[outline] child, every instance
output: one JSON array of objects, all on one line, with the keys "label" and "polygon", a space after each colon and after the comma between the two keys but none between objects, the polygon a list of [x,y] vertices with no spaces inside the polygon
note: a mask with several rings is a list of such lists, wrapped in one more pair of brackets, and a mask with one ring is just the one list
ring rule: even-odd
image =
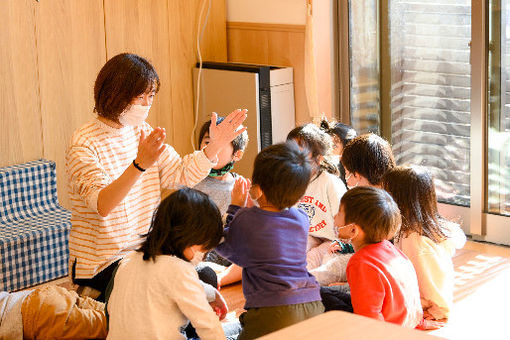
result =
[{"label": "child", "polygon": [[[182,339],[183,335],[179,331],[185,327],[189,319],[201,339],[225,339],[224,333],[218,317],[207,302],[206,295],[193,265],[200,261],[202,253],[215,247],[221,239],[223,229],[220,212],[214,203],[205,193],[189,188],[183,188],[173,193],[162,201],[154,216],[148,235],[139,250],[129,254],[121,262],[112,279],[113,287],[110,295],[107,294],[107,310],[109,317],[109,339],[128,339],[157,338]],[[212,305],[222,318],[226,313],[226,307],[220,294],[215,289],[216,300]]]},{"label": "child", "polygon": [[395,238],[395,244],[406,254],[413,264],[417,274],[424,316],[427,319],[433,320],[448,319],[453,302],[454,274],[452,259],[456,248],[462,248],[466,240],[465,235],[457,224],[447,221],[438,213],[434,182],[426,170],[418,167],[396,167],[385,174],[383,178],[383,188],[390,193],[400,209],[402,216],[402,225]]},{"label": "child", "polygon": [[[212,168],[208,176],[194,187],[196,189],[208,194],[211,199],[216,203],[222,216],[225,215],[231,199],[231,193],[235,180],[239,176],[231,171],[235,162],[240,161],[248,142],[248,136],[247,131],[245,131],[236,137],[233,141],[218,152],[218,164]],[[223,286],[241,280],[242,269],[234,264],[218,255],[213,249],[205,256],[204,261],[215,263],[229,267],[218,274],[218,285]],[[211,122],[207,121],[201,128],[199,135],[198,142],[200,149],[204,148],[208,145],[210,140],[209,133]],[[225,119],[219,116],[216,123],[219,124]]]},{"label": "child", "polygon": [[349,188],[359,186],[368,186],[381,187],[381,183],[382,177],[386,171],[396,166],[391,146],[387,141],[376,135],[369,133],[357,137],[351,140],[344,148],[341,161],[346,171],[346,183]]},{"label": "child", "polygon": [[337,166],[340,173],[340,177],[346,186],[347,184],[345,177],[345,169],[342,164],[341,161],[343,151],[348,142],[355,138],[357,134],[355,130],[351,126],[341,123],[335,123],[332,127],[328,121],[324,119],[319,126],[331,136],[333,140],[333,144],[332,153],[334,157],[338,157]]},{"label": "child", "polygon": [[412,264],[406,256],[387,240],[392,239],[401,224],[401,217],[397,206],[389,194],[383,190],[371,187],[359,187],[349,190],[342,198],[339,212],[335,217],[335,224],[337,228],[339,237],[351,241],[355,251],[349,262],[347,268],[347,279],[350,286],[352,306],[354,313],[408,327],[414,328],[420,323],[422,316],[417,278]]},{"label": "child", "polygon": [[[325,132],[313,124],[309,124],[295,128],[288,133],[287,140],[294,140],[300,146],[310,151],[313,163],[312,178],[303,196],[296,205],[307,213],[310,221],[307,248],[307,268],[318,280],[322,284],[333,282],[329,277],[330,270],[319,269],[315,274],[313,270],[324,264],[323,259],[332,260],[328,255],[331,244],[335,239],[334,225],[333,220],[338,211],[340,200],[346,190],[345,186],[336,175],[336,167],[328,163],[325,158],[331,147],[331,137]],[[339,271],[344,272],[349,257],[337,264],[341,267]]]},{"label": "child", "polygon": [[104,339],[106,335],[106,322],[104,304],[87,297],[80,297],[77,293],[55,285],[48,285],[43,287],[12,293],[0,292],[0,339],[11,339],[15,340],[28,339],[93,339],[97,338]]},{"label": "child", "polygon": [[302,210],[292,207],[304,193],[311,177],[311,165],[306,151],[302,151],[293,141],[270,146],[261,151],[255,159],[252,179],[253,184],[249,190],[252,198],[257,200],[259,207],[242,208],[248,199],[248,182],[240,177],[236,182],[232,194],[232,203],[228,209],[228,224],[224,231],[225,240],[216,249],[219,254],[242,267],[243,291],[246,301],[245,307],[247,311],[241,315],[240,320],[243,327],[239,340],[256,338],[322,313],[324,309],[320,300],[319,285],[313,276],[309,274],[306,268],[306,244],[309,225],[307,216]]}]

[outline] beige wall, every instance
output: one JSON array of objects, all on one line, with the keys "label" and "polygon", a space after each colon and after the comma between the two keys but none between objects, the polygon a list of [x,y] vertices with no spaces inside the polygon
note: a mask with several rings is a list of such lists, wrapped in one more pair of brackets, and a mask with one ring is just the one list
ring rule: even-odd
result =
[{"label": "beige wall", "polygon": [[[46,0],[39,2],[28,0],[2,1],[2,19],[0,23],[0,70],[2,77],[0,84],[0,122],[4,131],[0,136],[0,167],[40,158],[57,161],[57,179],[59,199],[64,206],[68,207],[67,184],[64,159],[69,140],[74,130],[93,117],[93,84],[98,71],[108,59],[120,52],[130,52],[139,54],[148,59],[155,65],[162,83],[160,92],[157,96],[149,118],[151,124],[165,127],[168,133],[168,141],[181,154],[193,151],[189,142],[193,121],[192,68],[196,62],[195,39],[200,0],[86,0]],[[202,53],[207,60],[226,61],[226,15],[225,0],[213,0],[209,21],[202,45]]]},{"label": "beige wall", "polygon": [[[295,70],[296,119],[297,123],[307,122],[311,120],[306,109],[300,105],[306,105],[304,90],[304,29],[306,22],[306,0],[261,0],[257,1],[245,0],[227,0],[227,20],[230,24],[228,31],[229,39],[228,43],[229,55],[229,61],[257,62],[262,63],[268,60],[267,56],[262,56],[262,51],[255,46],[250,48],[246,39],[252,43],[256,40],[263,48],[279,44],[282,39],[286,39],[285,46],[291,50],[280,49],[274,51],[270,63],[279,62],[286,62],[284,66],[293,66]],[[317,87],[319,110],[329,116],[337,116],[335,88],[336,88],[333,23],[333,0],[314,0],[313,4],[314,8],[314,53],[317,75]],[[302,37],[286,34],[288,27],[300,27],[303,33]],[[239,58],[239,53],[247,49],[256,54],[250,56],[247,52]],[[246,24],[243,32],[238,31],[242,24]],[[235,33],[231,30],[233,26],[237,27]],[[256,26],[258,25],[257,30],[249,29]],[[302,53],[303,57],[295,58]]]}]

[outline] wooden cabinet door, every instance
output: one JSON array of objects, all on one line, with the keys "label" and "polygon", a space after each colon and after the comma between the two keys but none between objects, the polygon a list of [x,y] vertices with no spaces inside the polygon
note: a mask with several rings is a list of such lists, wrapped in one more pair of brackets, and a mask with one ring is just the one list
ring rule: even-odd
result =
[{"label": "wooden cabinet door", "polygon": [[89,0],[85,1],[71,0],[44,0],[36,4],[36,33],[39,68],[44,157],[57,162],[58,194],[60,201],[64,206],[69,207],[68,196],[67,177],[65,173],[65,155],[71,136],[76,129],[94,117],[93,85],[98,72],[106,61],[103,0]]},{"label": "wooden cabinet door", "polygon": [[2,18],[0,22],[0,125],[2,129],[0,136],[0,166],[10,165],[36,159],[43,156],[40,107],[40,99],[38,85],[38,77],[34,14],[36,3],[30,0],[18,0],[14,1],[3,1],[1,6],[2,10]]}]

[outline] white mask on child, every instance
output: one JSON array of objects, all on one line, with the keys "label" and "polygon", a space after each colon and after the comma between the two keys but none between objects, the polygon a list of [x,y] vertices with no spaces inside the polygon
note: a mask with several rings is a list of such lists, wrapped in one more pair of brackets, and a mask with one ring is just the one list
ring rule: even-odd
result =
[{"label": "white mask on child", "polygon": [[199,251],[195,251],[193,257],[189,262],[195,266],[202,262],[204,255],[204,253]]},{"label": "white mask on child", "polygon": [[357,235],[355,235],[352,237],[347,239],[341,238],[339,236],[339,229],[343,229],[344,228],[349,227],[354,224],[353,223],[349,223],[349,224],[343,226],[337,227],[339,226],[335,226],[335,233],[338,240],[346,244],[351,244],[352,246],[352,239]]},{"label": "white mask on child", "polygon": [[139,126],[147,119],[149,111],[151,107],[150,105],[146,106],[136,104],[132,104],[124,111],[123,111],[119,117],[119,122],[124,126]]}]

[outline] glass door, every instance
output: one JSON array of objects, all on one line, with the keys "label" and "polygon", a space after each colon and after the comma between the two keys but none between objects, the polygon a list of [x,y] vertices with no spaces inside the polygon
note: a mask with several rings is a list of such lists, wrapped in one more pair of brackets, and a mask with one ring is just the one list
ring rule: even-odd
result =
[{"label": "glass door", "polygon": [[510,0],[432,0],[425,2],[406,0],[351,0],[348,7],[349,27],[350,115],[352,126],[362,133],[370,131],[381,134],[392,142],[394,154],[398,164],[426,166],[434,176],[441,213],[462,223],[465,232],[477,238],[497,243],[510,244],[510,183]]}]

